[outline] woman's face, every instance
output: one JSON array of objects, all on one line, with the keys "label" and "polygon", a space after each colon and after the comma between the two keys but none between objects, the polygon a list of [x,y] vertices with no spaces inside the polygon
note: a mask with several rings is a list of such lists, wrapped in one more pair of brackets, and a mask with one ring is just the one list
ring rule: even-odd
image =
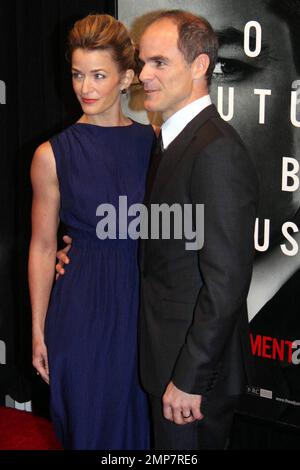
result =
[{"label": "woman's face", "polygon": [[72,53],[72,82],[74,91],[85,115],[92,117],[101,116],[109,116],[119,109],[120,105],[120,92],[124,86],[124,79],[118,68],[118,64],[114,61],[110,52],[106,50],[89,50],[78,48]]}]

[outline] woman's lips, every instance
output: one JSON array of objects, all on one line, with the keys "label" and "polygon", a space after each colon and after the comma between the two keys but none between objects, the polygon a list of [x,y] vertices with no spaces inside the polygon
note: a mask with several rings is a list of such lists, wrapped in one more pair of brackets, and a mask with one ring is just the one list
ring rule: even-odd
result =
[{"label": "woman's lips", "polygon": [[98,99],[94,99],[82,98],[82,102],[87,104],[91,104],[96,102],[97,100]]}]

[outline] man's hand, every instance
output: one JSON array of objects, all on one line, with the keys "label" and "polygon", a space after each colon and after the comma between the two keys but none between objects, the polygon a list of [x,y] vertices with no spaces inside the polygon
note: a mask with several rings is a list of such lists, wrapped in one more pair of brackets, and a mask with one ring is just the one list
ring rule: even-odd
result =
[{"label": "man's hand", "polygon": [[72,245],[72,238],[68,236],[64,236],[63,239],[64,241],[67,245],[61,250],[57,252],[58,263],[56,265],[56,280],[58,279],[60,275],[64,275],[65,271],[64,266],[65,264],[69,264],[70,260],[67,255],[67,254],[70,249]]},{"label": "man's hand", "polygon": [[167,387],[162,399],[163,403],[163,413],[165,418],[177,424],[184,425],[195,421],[196,420],[200,420],[204,417],[200,410],[202,398],[202,396],[200,395],[189,394],[180,390],[171,381]]}]

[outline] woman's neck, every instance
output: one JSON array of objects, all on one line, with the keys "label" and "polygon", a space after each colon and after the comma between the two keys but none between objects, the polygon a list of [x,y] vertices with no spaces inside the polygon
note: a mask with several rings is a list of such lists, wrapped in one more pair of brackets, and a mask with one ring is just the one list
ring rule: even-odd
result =
[{"label": "woman's neck", "polygon": [[110,115],[106,115],[105,113],[102,113],[98,115],[93,115],[83,114],[81,118],[77,122],[83,123],[97,125],[104,127],[116,127],[127,126],[133,123],[132,122],[129,118],[127,118],[121,111],[113,116],[110,112]]}]

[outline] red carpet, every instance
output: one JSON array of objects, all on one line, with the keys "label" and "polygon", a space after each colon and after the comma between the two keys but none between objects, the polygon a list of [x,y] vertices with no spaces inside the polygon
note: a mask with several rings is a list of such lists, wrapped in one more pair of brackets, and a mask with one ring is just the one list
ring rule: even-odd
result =
[{"label": "red carpet", "polygon": [[30,413],[13,409],[0,407],[0,450],[62,450],[62,449],[54,434],[51,424],[46,419],[35,416]]}]

